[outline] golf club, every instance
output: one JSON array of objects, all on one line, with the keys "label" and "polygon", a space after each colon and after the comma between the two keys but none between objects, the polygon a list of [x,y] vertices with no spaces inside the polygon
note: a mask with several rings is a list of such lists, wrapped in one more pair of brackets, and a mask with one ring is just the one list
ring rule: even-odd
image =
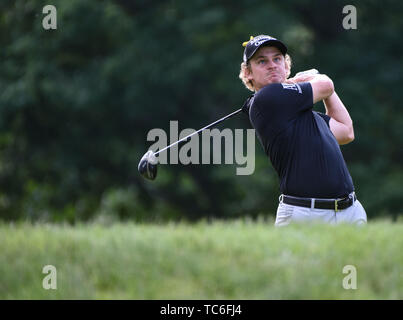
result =
[{"label": "golf club", "polygon": [[150,150],[146,153],[144,155],[141,159],[138,166],[138,170],[141,175],[145,178],[150,180],[154,180],[157,175],[157,169],[158,159],[155,157],[160,153],[167,150],[173,146],[186,141],[195,135],[218,124],[235,115],[243,111],[243,107],[222,118],[202,128],[195,132],[169,145],[154,153],[154,152]]}]

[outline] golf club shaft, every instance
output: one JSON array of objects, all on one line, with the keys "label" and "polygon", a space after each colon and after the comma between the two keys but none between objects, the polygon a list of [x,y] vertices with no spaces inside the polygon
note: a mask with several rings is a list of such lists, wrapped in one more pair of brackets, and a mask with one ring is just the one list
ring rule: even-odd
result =
[{"label": "golf club shaft", "polygon": [[208,125],[189,135],[185,137],[158,151],[153,154],[156,155],[168,149],[173,146],[185,141],[188,139],[204,130],[208,129],[218,124],[235,115],[241,112],[242,110],[242,108],[241,108],[222,118]]}]

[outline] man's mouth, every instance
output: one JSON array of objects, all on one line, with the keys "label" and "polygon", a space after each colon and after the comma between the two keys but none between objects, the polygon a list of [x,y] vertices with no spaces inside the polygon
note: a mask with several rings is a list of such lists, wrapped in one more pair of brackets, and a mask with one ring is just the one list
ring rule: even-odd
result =
[{"label": "man's mouth", "polygon": [[271,78],[275,77],[278,75],[275,73],[270,73],[266,75],[268,76],[266,77]]}]

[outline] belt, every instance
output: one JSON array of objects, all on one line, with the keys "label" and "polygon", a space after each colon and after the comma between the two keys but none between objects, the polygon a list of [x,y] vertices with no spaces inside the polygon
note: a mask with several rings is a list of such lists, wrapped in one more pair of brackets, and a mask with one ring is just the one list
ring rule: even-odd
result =
[{"label": "belt", "polygon": [[336,211],[345,209],[351,206],[357,199],[355,192],[353,192],[344,198],[334,199],[309,198],[304,198],[285,195],[280,195],[280,201],[286,204],[304,207],[310,208],[325,209],[335,210]]}]

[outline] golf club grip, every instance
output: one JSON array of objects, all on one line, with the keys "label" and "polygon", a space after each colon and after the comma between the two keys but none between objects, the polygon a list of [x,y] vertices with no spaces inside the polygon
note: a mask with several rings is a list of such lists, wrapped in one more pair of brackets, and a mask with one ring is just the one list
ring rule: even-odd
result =
[{"label": "golf club grip", "polygon": [[212,123],[185,137],[158,151],[153,154],[156,155],[166,150],[175,145],[185,141],[188,139],[204,130],[208,129],[218,124],[235,115],[241,112],[242,112],[242,108],[241,108],[222,118]]}]

